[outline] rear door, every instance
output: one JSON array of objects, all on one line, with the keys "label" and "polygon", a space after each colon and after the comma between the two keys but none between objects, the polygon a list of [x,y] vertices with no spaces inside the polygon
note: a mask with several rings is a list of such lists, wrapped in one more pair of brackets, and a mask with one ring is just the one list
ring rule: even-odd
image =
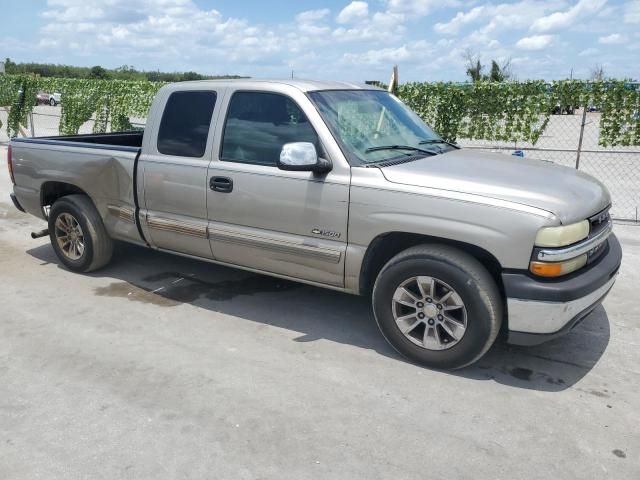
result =
[{"label": "rear door", "polygon": [[143,179],[144,209],[141,216],[147,238],[154,247],[203,257],[211,258],[211,250],[207,234],[207,170],[211,157],[215,120],[218,114],[224,89],[204,89],[196,85],[188,85],[177,91],[167,91],[157,100],[162,116],[156,119],[156,124],[151,126],[152,133],[146,141],[139,162],[139,170]]},{"label": "rear door", "polygon": [[303,110],[299,104],[309,100],[300,91],[297,100],[292,95],[270,91],[248,91],[236,90],[227,94],[226,119],[208,173],[210,188],[208,193],[209,233],[213,254],[216,260],[315,282],[343,287],[346,244],[350,171],[342,165],[334,164],[333,170],[327,174],[319,175],[309,172],[295,172],[279,170],[276,165],[283,144],[293,142],[313,142],[321,156],[327,156],[326,141],[333,140],[314,109]]}]

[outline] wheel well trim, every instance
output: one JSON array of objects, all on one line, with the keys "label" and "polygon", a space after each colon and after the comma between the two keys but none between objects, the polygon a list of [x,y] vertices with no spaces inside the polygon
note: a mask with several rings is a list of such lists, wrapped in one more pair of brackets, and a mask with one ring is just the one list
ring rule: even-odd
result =
[{"label": "wheel well trim", "polygon": [[[456,247],[477,259],[489,272],[495,280],[502,294],[504,292],[501,275],[502,265],[496,256],[484,248],[474,244],[450,238],[433,236],[413,232],[389,231],[377,235],[368,245],[361,264],[359,275],[358,290],[361,295],[368,294],[373,285],[373,281],[386,262],[402,251],[420,244],[442,244]],[[392,250],[389,254],[383,255],[384,261],[375,263],[376,255],[380,249],[391,236],[402,236],[406,239],[411,239],[396,250]],[[491,265],[486,265],[488,260]]]},{"label": "wheel well trim", "polygon": [[[47,180],[40,185],[40,204],[43,208],[47,205],[52,205],[57,200],[65,196],[76,194],[85,195],[93,204],[97,209],[97,205],[93,198],[84,189],[73,183],[67,181],[57,180]],[[63,189],[70,189],[68,190],[63,190],[63,194],[57,196],[51,201],[45,197],[48,187],[57,185],[62,186]]]}]

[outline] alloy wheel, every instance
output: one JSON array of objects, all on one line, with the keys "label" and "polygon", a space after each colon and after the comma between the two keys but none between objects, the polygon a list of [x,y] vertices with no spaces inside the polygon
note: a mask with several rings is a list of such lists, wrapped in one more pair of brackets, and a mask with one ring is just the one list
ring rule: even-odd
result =
[{"label": "alloy wheel", "polygon": [[55,221],[55,238],[60,249],[66,257],[72,260],[77,260],[81,258],[84,253],[85,249],[84,237],[82,229],[77,219],[68,213],[61,213]]},{"label": "alloy wheel", "polygon": [[428,276],[416,276],[408,279],[401,283],[395,291],[392,301],[393,316],[397,326],[404,336],[413,343],[428,350],[444,350],[452,347],[458,343],[464,335],[467,327],[467,314],[465,305],[460,296],[451,286],[439,279]]}]

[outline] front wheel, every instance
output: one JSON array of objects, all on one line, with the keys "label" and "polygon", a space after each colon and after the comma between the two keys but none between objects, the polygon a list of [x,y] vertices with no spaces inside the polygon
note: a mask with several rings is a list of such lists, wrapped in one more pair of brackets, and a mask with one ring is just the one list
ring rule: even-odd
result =
[{"label": "front wheel", "polygon": [[48,218],[50,239],[53,249],[64,265],[72,271],[81,272],[88,272],[96,270],[104,266],[110,261],[113,250],[113,242],[106,230],[99,213],[89,198],[84,195],[68,195],[57,200],[51,207]]},{"label": "front wheel", "polygon": [[401,354],[413,362],[433,368],[452,369],[461,368],[478,360],[492,345],[499,331],[503,313],[503,303],[497,285],[487,270],[475,258],[455,248],[437,245],[423,245],[408,249],[391,259],[382,269],[375,283],[373,291],[373,304],[374,314],[379,327],[387,341]]}]

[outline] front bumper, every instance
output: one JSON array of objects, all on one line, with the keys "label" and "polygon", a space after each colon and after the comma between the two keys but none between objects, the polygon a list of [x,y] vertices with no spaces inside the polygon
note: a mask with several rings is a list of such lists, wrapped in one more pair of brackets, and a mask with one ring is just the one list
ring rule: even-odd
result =
[{"label": "front bumper", "polygon": [[502,277],[507,299],[508,322],[509,328],[508,342],[521,345],[535,345],[552,339],[567,333],[598,306],[604,299],[614,284],[622,260],[622,250],[616,237],[612,234],[607,241],[607,251],[592,265],[565,278],[557,279],[544,279],[536,278],[527,273],[503,273]]}]

